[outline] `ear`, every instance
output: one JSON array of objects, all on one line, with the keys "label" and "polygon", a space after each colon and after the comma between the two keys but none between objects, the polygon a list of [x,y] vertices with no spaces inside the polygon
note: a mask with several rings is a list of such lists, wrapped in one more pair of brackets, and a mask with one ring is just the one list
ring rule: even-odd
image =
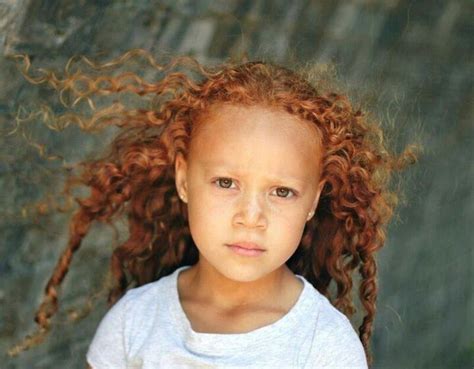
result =
[{"label": "ear", "polygon": [[308,212],[308,216],[307,220],[311,219],[315,212],[319,202],[320,195],[327,181],[328,180],[324,179],[319,182],[316,194],[314,199],[309,213]]},{"label": "ear", "polygon": [[175,182],[177,191],[179,196],[183,202],[187,203],[187,162],[181,153],[177,153],[175,161]]}]

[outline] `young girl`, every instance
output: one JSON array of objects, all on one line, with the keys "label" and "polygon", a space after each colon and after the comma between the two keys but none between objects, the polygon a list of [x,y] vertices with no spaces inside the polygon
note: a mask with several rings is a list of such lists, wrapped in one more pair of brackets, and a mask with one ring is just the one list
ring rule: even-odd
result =
[{"label": "young girl", "polygon": [[[57,89],[66,89],[81,77],[89,87],[79,98],[90,98],[92,93],[109,94],[125,91],[158,97],[160,102],[156,109],[120,110],[107,119],[123,129],[112,143],[110,153],[101,159],[86,163],[80,181],[91,189],[90,197],[78,200],[80,207],[71,222],[70,241],[47,286],[45,299],[35,319],[45,332],[57,307],[58,288],[66,273],[72,257],[94,221],[109,223],[120,215],[128,217],[129,238],[113,251],[110,268],[116,282],[109,295],[112,307],[101,322],[87,351],[88,366],[95,369],[110,368],[366,368],[371,362],[369,343],[373,325],[377,292],[375,252],[384,244],[384,228],[392,213],[396,196],[388,187],[390,174],[409,153],[396,157],[387,152],[380,127],[370,121],[341,94],[320,91],[320,86],[311,84],[304,75],[270,63],[257,61],[206,68],[189,58],[178,58],[163,69],[164,77],[157,82],[147,83],[135,75],[132,84],[129,77],[86,77],[76,74],[62,81],[50,75],[35,82],[55,81]],[[351,296],[353,272],[357,267],[361,276],[359,298],[366,312],[357,335],[346,315],[351,316],[355,311]],[[176,66],[187,66],[199,75],[195,76],[172,70]],[[331,280],[337,289],[331,297]]]}]

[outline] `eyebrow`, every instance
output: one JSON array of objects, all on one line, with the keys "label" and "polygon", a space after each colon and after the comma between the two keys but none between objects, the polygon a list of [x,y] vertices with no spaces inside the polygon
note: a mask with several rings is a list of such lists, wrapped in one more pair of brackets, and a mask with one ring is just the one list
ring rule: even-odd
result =
[{"label": "eyebrow", "polygon": [[[222,163],[208,161],[201,164],[207,169],[224,169],[230,171],[228,172],[239,174],[241,170],[234,168]],[[301,184],[307,184],[309,180],[305,180],[292,176],[273,176],[269,175],[268,178],[270,181],[274,181],[289,180],[297,182]]]}]

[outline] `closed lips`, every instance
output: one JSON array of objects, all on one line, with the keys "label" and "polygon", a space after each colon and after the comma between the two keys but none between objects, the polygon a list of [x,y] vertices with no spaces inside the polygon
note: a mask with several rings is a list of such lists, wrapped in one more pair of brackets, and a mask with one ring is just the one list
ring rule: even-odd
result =
[{"label": "closed lips", "polygon": [[244,242],[241,242],[237,243],[228,245],[242,248],[250,250],[260,250],[264,251],[265,250],[258,245],[254,243]]}]

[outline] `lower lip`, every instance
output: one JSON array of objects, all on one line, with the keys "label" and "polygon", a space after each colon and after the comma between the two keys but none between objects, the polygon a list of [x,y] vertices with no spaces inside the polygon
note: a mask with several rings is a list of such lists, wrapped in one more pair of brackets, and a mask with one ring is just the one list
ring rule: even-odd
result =
[{"label": "lower lip", "polygon": [[250,249],[246,249],[238,246],[230,245],[229,244],[229,248],[233,250],[236,253],[240,255],[247,256],[258,256],[262,254],[266,250]]}]

